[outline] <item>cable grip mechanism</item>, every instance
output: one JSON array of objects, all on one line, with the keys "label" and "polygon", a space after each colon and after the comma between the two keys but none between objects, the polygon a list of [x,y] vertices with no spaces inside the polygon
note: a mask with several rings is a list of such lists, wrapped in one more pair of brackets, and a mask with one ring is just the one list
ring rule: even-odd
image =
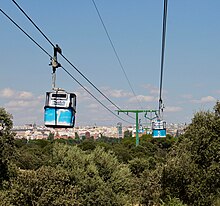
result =
[{"label": "cable grip mechanism", "polygon": [[60,65],[62,64],[58,63],[57,58],[57,53],[62,54],[62,51],[60,47],[56,44],[56,47],[54,47],[54,55],[52,59],[51,57],[51,61],[49,65],[52,66],[52,89],[55,90],[56,76],[56,69],[62,66]]}]

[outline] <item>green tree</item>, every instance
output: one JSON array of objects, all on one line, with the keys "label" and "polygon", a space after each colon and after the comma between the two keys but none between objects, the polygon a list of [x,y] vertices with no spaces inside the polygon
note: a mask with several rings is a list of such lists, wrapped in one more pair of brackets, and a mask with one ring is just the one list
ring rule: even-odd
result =
[{"label": "green tree", "polygon": [[13,126],[12,117],[4,108],[0,108],[0,188],[1,190],[2,186],[4,180],[9,180],[10,176],[10,167],[11,161],[14,156],[14,134],[11,130]]},{"label": "green tree", "polygon": [[138,187],[138,189],[136,193],[137,194],[139,195],[139,201],[141,204],[142,205],[147,206],[160,205],[161,197],[162,193],[161,182],[162,166],[160,165],[159,165],[155,168],[157,169],[145,169],[141,174],[140,178],[136,179]]},{"label": "green tree", "polygon": [[202,111],[195,114],[191,124],[187,128],[184,135],[180,137],[178,143],[172,149],[168,156],[166,163],[164,165],[161,179],[163,191],[163,199],[169,196],[178,198],[188,205],[212,205],[214,201],[219,195],[220,183],[220,140],[219,136],[220,132],[220,106],[218,102],[214,108],[214,112],[207,111],[207,112]]},{"label": "green tree", "polygon": [[117,158],[120,162],[127,163],[128,163],[128,161],[132,159],[132,155],[130,151],[130,149],[129,149],[122,144],[116,144],[112,146],[112,150],[117,157]]},{"label": "green tree", "polygon": [[161,206],[187,206],[187,205],[182,203],[182,201],[177,198],[169,198],[167,202],[165,203],[166,202],[162,202]]},{"label": "green tree", "polygon": [[77,132],[75,132],[75,139],[79,140],[80,138]]},{"label": "green tree", "polygon": [[131,174],[129,168],[125,165],[118,162],[117,157],[113,155],[111,151],[105,152],[104,148],[97,147],[95,150],[89,152],[87,151],[82,151],[79,147],[75,146],[71,146],[60,144],[54,144],[54,164],[59,166],[63,168],[70,173],[71,177],[74,181],[74,185],[76,185],[79,189],[77,192],[77,196],[79,200],[82,205],[125,205],[129,204],[130,200],[131,181]]},{"label": "green tree", "polygon": [[131,171],[134,176],[140,178],[140,177],[145,170],[149,170],[151,167],[151,158],[149,158],[149,160],[145,158],[135,158],[129,161],[129,166]]},{"label": "green tree", "polygon": [[132,137],[132,132],[128,130],[127,129],[124,133],[124,138],[131,137]]},{"label": "green tree", "polygon": [[4,190],[0,191],[0,205],[21,205],[25,206],[34,205],[38,205],[45,206],[50,205],[52,206],[79,205],[76,195],[78,189],[73,185],[73,181],[72,181],[68,172],[61,168],[42,167],[35,171],[33,170],[20,170],[16,178],[12,178],[10,186]]},{"label": "green tree", "polygon": [[51,141],[55,140],[54,139],[54,133],[52,133],[50,132],[47,139]]},{"label": "green tree", "polygon": [[94,150],[96,146],[96,144],[94,140],[92,139],[86,139],[82,141],[79,145],[80,148],[85,151],[88,150]]},{"label": "green tree", "polygon": [[49,165],[52,159],[52,154],[53,144],[51,141],[47,140],[31,140],[27,142],[27,143],[16,147],[16,156],[14,162],[17,166],[18,167],[22,169],[26,169],[30,170],[31,169],[37,169],[44,165]]}]

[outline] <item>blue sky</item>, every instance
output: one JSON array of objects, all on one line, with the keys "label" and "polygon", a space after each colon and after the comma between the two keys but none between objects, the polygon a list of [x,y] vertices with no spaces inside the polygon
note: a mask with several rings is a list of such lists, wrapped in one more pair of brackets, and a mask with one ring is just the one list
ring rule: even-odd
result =
[{"label": "blue sky", "polygon": [[[160,69],[162,18],[163,0],[101,0],[96,0],[97,5],[129,79],[140,103],[141,107],[134,97],[126,79],[113,51],[91,0],[68,0],[64,1],[44,0],[33,1],[17,0],[17,2],[50,39],[55,44],[59,44],[65,56],[105,94],[122,109],[158,109],[158,93]],[[207,1],[203,0],[169,0],[168,6],[167,32],[163,86],[163,101],[165,105],[164,118],[168,123],[174,122],[179,123],[190,122],[196,111],[212,109],[220,95],[220,85],[219,81],[220,73],[219,63],[220,55],[220,11],[220,0]],[[34,122],[43,126],[43,112],[45,92],[51,90],[51,69],[49,65],[50,59],[10,22],[0,12],[1,48],[0,59],[1,63],[0,88],[0,106],[4,107],[14,116],[14,125],[21,125]],[[77,112],[76,125],[116,125],[120,120],[106,110],[87,93],[62,70],[57,70],[57,86],[77,94]],[[10,0],[1,2],[1,8],[53,56],[53,51],[51,46],[40,34]],[[58,57],[59,62],[78,80],[90,91],[114,112],[115,108],[95,91],[73,68],[68,65],[62,57]],[[133,122],[133,120],[120,115],[127,120]]]}]

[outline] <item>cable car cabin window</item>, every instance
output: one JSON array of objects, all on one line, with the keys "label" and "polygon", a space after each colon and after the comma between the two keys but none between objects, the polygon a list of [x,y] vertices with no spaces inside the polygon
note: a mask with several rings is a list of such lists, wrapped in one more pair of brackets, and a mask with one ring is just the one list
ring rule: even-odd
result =
[{"label": "cable car cabin window", "polygon": [[46,97],[45,106],[48,106],[49,102],[50,92],[46,92]]},{"label": "cable car cabin window", "polygon": [[165,129],[166,127],[166,122],[158,120],[158,121],[153,122],[152,124],[152,128],[155,129]]},{"label": "cable car cabin window", "polygon": [[58,98],[59,99],[67,99],[67,95],[66,94],[62,94],[56,93],[57,94],[52,94],[52,99]]},{"label": "cable car cabin window", "polygon": [[70,101],[71,105],[69,106],[73,107],[74,111],[76,111],[76,95],[72,93],[70,95]]},{"label": "cable car cabin window", "polygon": [[50,93],[49,95],[49,99],[48,106],[53,107],[61,107],[68,108],[70,103],[70,94],[66,93]]}]

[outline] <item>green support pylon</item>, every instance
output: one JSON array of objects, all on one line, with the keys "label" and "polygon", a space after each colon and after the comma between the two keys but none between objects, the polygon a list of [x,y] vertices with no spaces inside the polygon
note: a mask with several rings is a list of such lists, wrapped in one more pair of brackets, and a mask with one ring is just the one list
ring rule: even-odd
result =
[{"label": "green support pylon", "polygon": [[158,110],[117,110],[118,114],[121,112],[129,114],[127,113],[135,113],[136,115],[136,146],[140,145],[139,144],[139,138],[138,131],[139,127],[137,126],[139,126],[138,122],[139,118],[138,120],[138,114],[141,113],[146,113],[147,116],[147,113],[152,113],[150,114],[154,113],[155,115],[156,116],[157,116]]},{"label": "green support pylon", "polygon": [[138,116],[138,112],[136,112],[136,146],[140,145],[139,144],[139,137],[138,132],[139,126],[138,119],[139,121]]}]

